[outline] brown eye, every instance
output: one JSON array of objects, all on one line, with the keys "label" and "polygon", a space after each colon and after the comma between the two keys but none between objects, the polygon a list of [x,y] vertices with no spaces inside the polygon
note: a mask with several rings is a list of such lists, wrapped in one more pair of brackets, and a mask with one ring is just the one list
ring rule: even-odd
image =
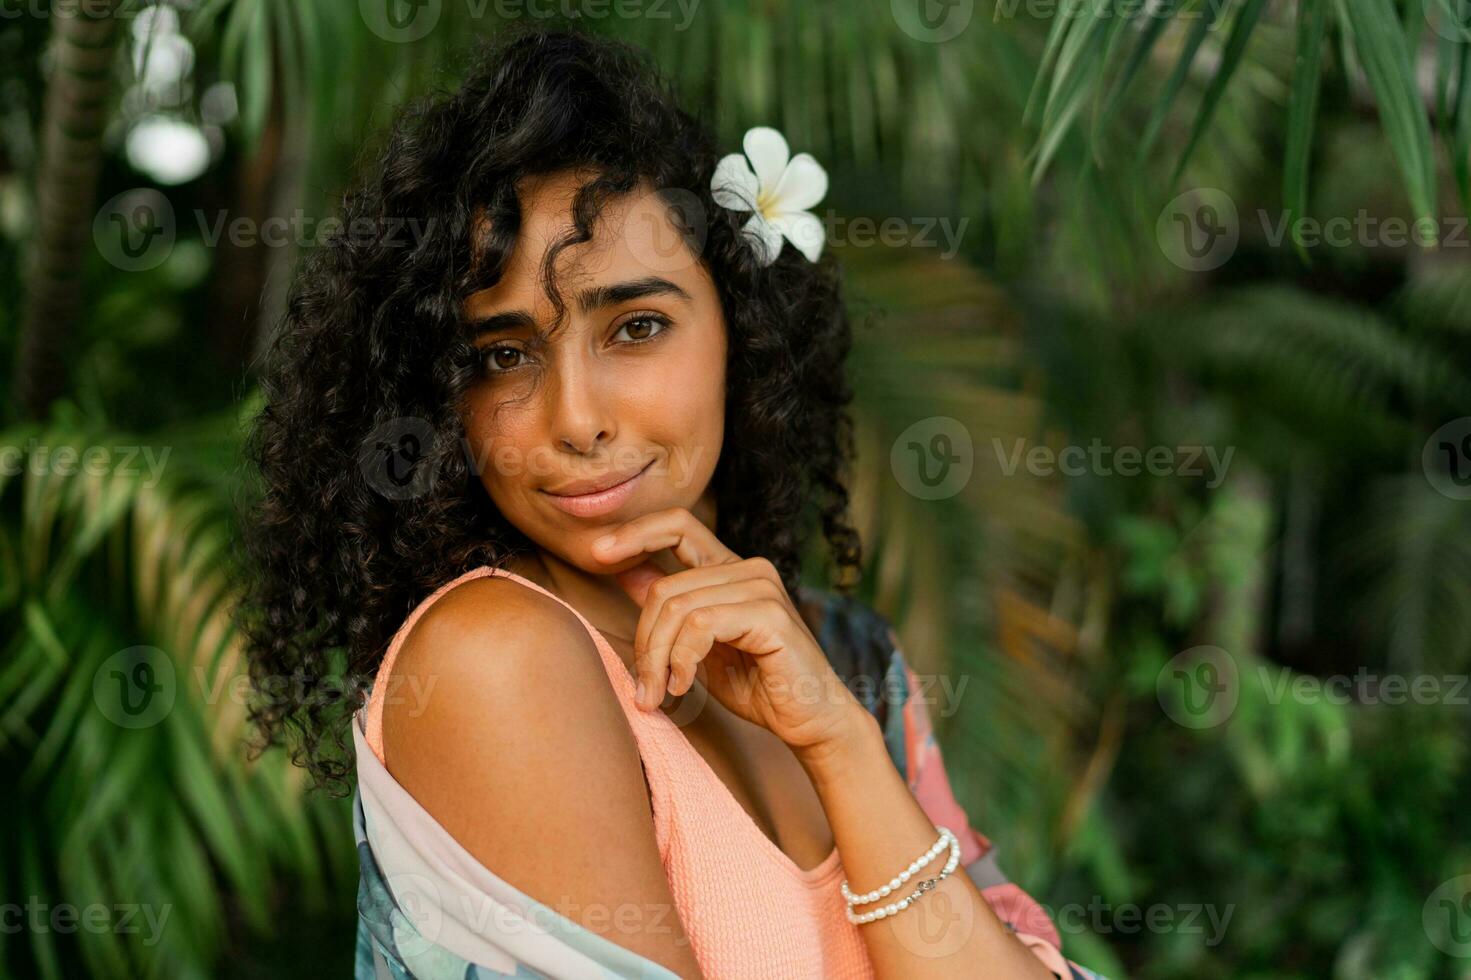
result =
[{"label": "brown eye", "polygon": [[482,365],[488,373],[499,373],[511,370],[520,366],[525,355],[519,348],[506,346],[493,346],[483,350],[481,356]]},{"label": "brown eye", "polygon": [[635,317],[624,322],[615,336],[627,334],[626,340],[635,343],[639,343],[649,340],[667,330],[669,324],[664,318],[650,315],[644,315]]}]

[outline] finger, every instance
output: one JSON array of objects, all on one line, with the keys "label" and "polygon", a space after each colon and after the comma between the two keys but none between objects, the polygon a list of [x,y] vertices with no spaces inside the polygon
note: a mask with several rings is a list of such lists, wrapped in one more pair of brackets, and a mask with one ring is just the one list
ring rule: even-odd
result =
[{"label": "finger", "polygon": [[[757,599],[702,606],[691,611],[682,621],[668,648],[669,652],[665,659],[672,663],[691,664],[689,681],[684,683],[683,690],[687,690],[694,677],[694,669],[709,653],[716,643],[723,643],[757,657],[777,652],[785,647],[782,637],[783,623],[789,619],[781,603],[770,599]],[[671,684],[670,693],[683,693]]]},{"label": "finger", "polygon": [[[686,648],[676,651],[674,641],[689,618],[704,608],[715,605],[745,603],[772,598],[769,584],[752,578],[697,588],[672,596],[661,605],[659,615],[652,624],[647,641],[643,647],[651,664],[660,665],[652,668],[654,687],[650,688],[657,696],[653,700],[655,704],[662,702],[665,690],[677,695],[685,692],[695,676],[695,669],[710,647],[697,651]],[[635,648],[635,663],[639,663],[639,652]]]},{"label": "finger", "polygon": [[646,605],[648,593],[653,584],[666,576],[665,572],[657,567],[652,561],[646,561],[616,574],[615,579],[624,590],[641,608]]},{"label": "finger", "polygon": [[612,564],[641,553],[653,553],[668,547],[685,566],[692,568],[737,561],[739,557],[721,542],[711,529],[705,526],[687,508],[671,508],[642,516],[626,523],[593,543],[593,555],[605,563]]},{"label": "finger", "polygon": [[746,593],[729,591],[731,584],[727,583],[681,593],[661,605],[660,625],[657,633],[651,630],[647,641],[634,647],[634,665],[644,686],[649,704],[656,706],[662,702],[666,691],[672,691],[671,681],[675,666],[671,661],[673,641],[688,614],[700,606],[721,602],[741,601],[751,597]]},{"label": "finger", "polygon": [[639,617],[634,642],[635,651],[647,646],[654,624],[658,619],[665,604],[675,596],[733,581],[757,580],[766,582],[774,596],[778,594],[785,595],[785,590],[776,576],[770,562],[763,558],[752,558],[725,564],[689,569],[662,577],[651,583],[644,593],[641,601],[642,611]]}]

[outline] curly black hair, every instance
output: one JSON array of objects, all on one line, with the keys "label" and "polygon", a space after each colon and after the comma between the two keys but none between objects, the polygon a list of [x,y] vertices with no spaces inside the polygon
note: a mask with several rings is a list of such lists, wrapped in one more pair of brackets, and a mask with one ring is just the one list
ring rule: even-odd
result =
[{"label": "curly black hair", "polygon": [[[304,259],[260,373],[264,404],[246,440],[246,467],[258,483],[243,511],[239,625],[249,657],[254,753],[289,742],[292,760],[342,796],[352,769],[348,724],[396,631],[414,606],[445,581],[480,565],[500,566],[531,543],[493,506],[467,454],[457,404],[476,376],[476,356],[461,308],[467,295],[496,283],[515,242],[519,221],[517,183],[527,176],[567,172],[589,175],[573,202],[574,233],[548,251],[544,273],[561,247],[590,239],[601,207],[610,198],[650,187],[660,194],[715,283],[728,327],[726,436],[713,478],[719,537],[738,554],[769,558],[790,590],[796,590],[803,548],[819,525],[829,549],[835,588],[847,596],[859,578],[860,543],[846,516],[853,440],[845,362],[852,340],[837,264],[829,254],[814,264],[790,247],[764,267],[740,232],[744,216],[715,204],[709,186],[719,156],[707,127],[683,109],[644,51],[581,32],[524,31],[478,47],[459,86],[401,109],[381,150],[343,196],[338,233]],[[396,493],[367,465],[387,435],[390,452],[410,447],[414,493]]]}]

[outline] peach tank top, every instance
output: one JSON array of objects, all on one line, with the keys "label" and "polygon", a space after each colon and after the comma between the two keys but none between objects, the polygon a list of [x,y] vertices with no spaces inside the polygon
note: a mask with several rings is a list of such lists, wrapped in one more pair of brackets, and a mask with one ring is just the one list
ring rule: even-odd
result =
[{"label": "peach tank top", "polygon": [[847,921],[840,885],[845,873],[836,847],[817,867],[802,870],[764,834],[670,717],[661,711],[641,712],[634,700],[635,682],[626,665],[599,632],[567,601],[514,572],[482,565],[445,584],[419,604],[396,633],[378,671],[366,709],[365,738],[378,760],[386,765],[382,748],[383,696],[392,666],[405,636],[428,607],[457,584],[488,575],[505,576],[556,600],[571,611],[591,636],[634,735],[649,785],[658,845],[675,903],[704,976],[713,980],[808,980],[821,977],[842,980],[875,977],[859,927]]}]

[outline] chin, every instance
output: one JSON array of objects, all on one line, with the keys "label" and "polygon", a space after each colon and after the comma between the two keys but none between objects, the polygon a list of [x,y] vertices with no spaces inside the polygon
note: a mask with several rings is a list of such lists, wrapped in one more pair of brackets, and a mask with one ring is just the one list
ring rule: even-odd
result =
[{"label": "chin", "polygon": [[591,543],[598,538],[614,530],[619,523],[610,523],[603,526],[569,533],[565,531],[559,533],[553,529],[550,535],[551,544],[538,541],[538,545],[567,564],[589,574],[600,575],[612,575],[636,566],[648,558],[649,554],[637,554],[615,564],[605,563],[594,556],[591,550]]}]

